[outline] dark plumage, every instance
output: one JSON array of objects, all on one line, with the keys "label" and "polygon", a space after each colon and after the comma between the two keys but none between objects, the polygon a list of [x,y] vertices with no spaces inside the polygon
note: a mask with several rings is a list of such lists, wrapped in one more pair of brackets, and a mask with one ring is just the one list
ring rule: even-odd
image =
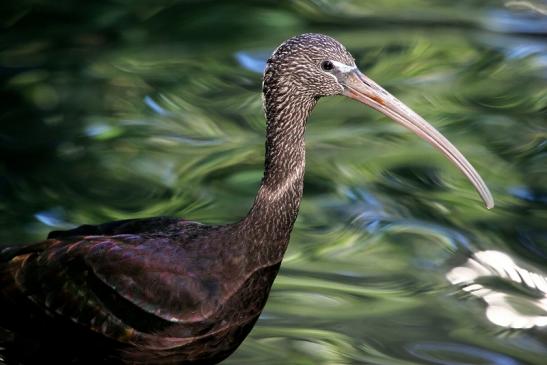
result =
[{"label": "dark plumage", "polygon": [[230,355],[244,339],[261,313],[285,252],[302,197],[305,158],[304,137],[306,120],[319,97],[341,94],[360,100],[396,119],[381,107],[393,102],[390,95],[380,88],[364,102],[367,90],[354,82],[360,82],[367,87],[378,86],[357,71],[353,58],[341,44],[329,37],[315,34],[306,34],[289,39],[277,49],[269,60],[265,71],[263,89],[267,129],[265,173],[255,201],[248,215],[237,223],[217,226],[205,225],[176,218],[164,217],[113,222],[95,226],[85,225],[72,230],[52,232],[45,241],[31,245],[6,247],[0,253],[0,315],[2,355],[8,363],[19,364],[55,363],[102,364],[215,364]]}]

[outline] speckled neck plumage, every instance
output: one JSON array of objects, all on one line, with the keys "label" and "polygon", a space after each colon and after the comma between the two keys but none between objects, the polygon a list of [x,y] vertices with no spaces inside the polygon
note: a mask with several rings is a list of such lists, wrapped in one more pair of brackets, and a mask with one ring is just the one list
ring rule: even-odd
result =
[{"label": "speckled neck plumage", "polygon": [[267,121],[265,168],[264,176],[255,201],[247,217],[243,219],[239,231],[251,236],[246,238],[254,247],[258,248],[268,263],[277,263],[281,261],[289,240],[290,234],[297,216],[302,197],[305,162],[305,147],[304,136],[307,120],[319,97],[329,95],[336,95],[340,93],[340,87],[329,75],[322,73],[319,64],[326,58],[340,61],[346,64],[353,64],[353,59],[341,44],[329,37],[317,34],[304,34],[288,40],[277,48],[267,62],[264,74],[263,85],[264,109]]},{"label": "speckled neck plumage", "polygon": [[264,108],[267,120],[265,167],[264,176],[255,201],[248,215],[244,220],[245,224],[253,226],[252,232],[259,232],[262,236],[259,240],[278,247],[275,252],[279,252],[279,245],[287,245],[291,231],[297,216],[302,196],[305,165],[305,144],[304,137],[306,124],[308,117],[316,103],[315,98],[299,93],[297,89],[292,88],[289,81],[282,83],[282,78],[277,77],[275,69],[271,64],[266,70],[263,90],[264,94]]}]

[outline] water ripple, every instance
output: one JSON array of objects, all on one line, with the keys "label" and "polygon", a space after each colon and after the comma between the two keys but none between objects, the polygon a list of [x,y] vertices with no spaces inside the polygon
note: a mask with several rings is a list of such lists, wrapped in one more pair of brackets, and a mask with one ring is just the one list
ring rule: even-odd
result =
[{"label": "water ripple", "polygon": [[[413,355],[423,360],[442,365],[467,365],[472,364],[495,365],[519,365],[521,363],[505,355],[499,353],[468,345],[454,343],[432,342],[421,342],[407,345],[407,350]],[[447,360],[451,358],[457,358],[460,360]]]},{"label": "water ripple", "polygon": [[[452,284],[462,286],[462,290],[482,299],[487,303],[486,316],[491,322],[499,326],[511,328],[526,328],[547,326],[547,277],[542,273],[521,267],[508,255],[499,251],[490,250],[477,252],[462,265],[454,268],[445,275]],[[530,289],[531,293],[521,292],[517,293],[511,292],[504,292],[503,288],[484,281],[488,277],[500,278],[507,282],[512,282],[520,287]],[[521,310],[527,306],[527,310],[524,314]]]},{"label": "water ripple", "polygon": [[262,74],[264,70],[266,64],[266,60],[271,52],[260,52],[240,51],[235,54],[235,57],[239,64],[246,69],[253,72]]}]

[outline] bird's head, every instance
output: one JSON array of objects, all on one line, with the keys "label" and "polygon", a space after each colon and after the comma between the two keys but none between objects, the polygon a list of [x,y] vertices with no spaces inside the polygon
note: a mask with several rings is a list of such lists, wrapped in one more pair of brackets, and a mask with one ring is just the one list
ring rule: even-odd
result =
[{"label": "bird's head", "polygon": [[265,93],[270,85],[285,89],[313,98],[318,98],[323,96],[338,95],[343,93],[342,78],[345,72],[356,67],[354,59],[344,46],[332,38],[321,34],[304,34],[289,39],[279,46],[269,59],[266,67],[264,81]]},{"label": "bird's head", "polygon": [[380,112],[396,122],[409,129],[439,150],[469,179],[482,198],[487,208],[492,208],[494,203],[491,193],[481,177],[466,159],[443,135],[416,113],[364,74],[357,68],[354,59],[342,44],[330,37],[319,34],[303,34],[289,39],[279,46],[268,60],[264,75],[263,89],[267,111],[282,108],[293,100],[316,100],[322,96],[343,95],[358,101]]}]

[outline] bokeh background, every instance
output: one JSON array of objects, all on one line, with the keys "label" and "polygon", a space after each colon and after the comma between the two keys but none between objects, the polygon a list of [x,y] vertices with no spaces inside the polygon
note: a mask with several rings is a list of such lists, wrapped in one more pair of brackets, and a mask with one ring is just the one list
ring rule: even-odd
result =
[{"label": "bokeh background", "polygon": [[308,122],[305,196],[284,263],[264,313],[248,339],[224,364],[325,365],[496,364],[500,365],[545,364],[547,357],[547,142],[547,5],[546,1],[396,0],[188,1],[166,0],[54,1],[4,0],[0,5],[0,243],[26,243],[44,238],[48,231],[118,219],[163,215],[175,215],[210,223],[228,223],[247,214],[262,175],[265,123],[261,108],[261,75],[267,56],[286,38],[304,32],[321,32],[337,38],[354,54],[361,69],[440,129],[467,156],[491,187],[498,206],[487,212],[469,183],[435,150],[415,136],[362,105],[340,97],[322,100]]}]

